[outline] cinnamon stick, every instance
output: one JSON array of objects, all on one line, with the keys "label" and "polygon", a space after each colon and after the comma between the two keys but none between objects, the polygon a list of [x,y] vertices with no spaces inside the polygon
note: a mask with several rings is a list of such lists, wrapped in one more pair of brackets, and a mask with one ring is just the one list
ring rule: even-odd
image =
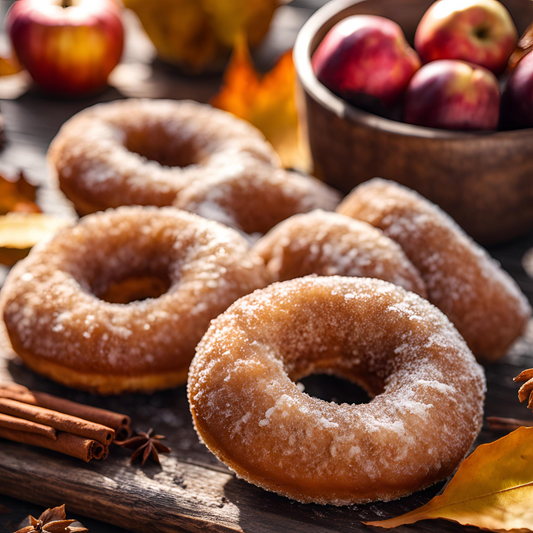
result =
[{"label": "cinnamon stick", "polygon": [[56,431],[54,428],[27,420],[0,413],[0,427],[8,429],[19,430],[42,435],[55,440],[57,439]]},{"label": "cinnamon stick", "polygon": [[533,420],[524,420],[508,418],[494,417],[487,417],[487,422],[490,429],[506,431],[511,431],[519,428],[520,427],[533,427]]},{"label": "cinnamon stick", "polygon": [[10,440],[22,443],[45,448],[78,458],[88,462],[92,459],[100,459],[106,457],[109,448],[94,440],[85,438],[68,433],[58,432],[56,441],[45,436],[33,433],[0,427],[0,438],[4,438]]},{"label": "cinnamon stick", "polygon": [[5,398],[10,399],[59,412],[109,427],[115,430],[116,437],[125,438],[131,436],[131,420],[128,416],[103,409],[76,403],[71,401],[53,396],[46,393],[31,391],[25,387],[15,384],[8,384],[6,385],[0,385],[0,398]]},{"label": "cinnamon stick", "polygon": [[21,419],[29,420],[37,424],[41,424],[62,431],[90,439],[96,440],[104,445],[108,445],[113,441],[115,434],[114,430],[108,427],[62,413],[10,399],[0,398],[0,412]]}]

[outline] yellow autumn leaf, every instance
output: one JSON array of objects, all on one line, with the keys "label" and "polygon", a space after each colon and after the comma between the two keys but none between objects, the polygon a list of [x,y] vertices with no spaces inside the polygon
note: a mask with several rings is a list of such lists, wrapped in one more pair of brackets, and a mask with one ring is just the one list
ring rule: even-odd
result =
[{"label": "yellow autumn leaf", "polygon": [[225,72],[223,86],[220,92],[211,102],[214,106],[229,112],[251,123],[262,132],[278,153],[285,168],[294,168],[304,171],[310,171],[310,157],[308,149],[303,139],[298,119],[296,101],[295,70],[291,51],[285,52],[272,70],[260,77],[254,68],[246,42],[242,36],[237,39],[231,60]]},{"label": "yellow autumn leaf", "polygon": [[242,32],[246,33],[248,41],[252,46],[258,45],[268,30],[274,11],[283,1],[277,0],[200,0],[205,13],[211,18],[213,27],[219,40],[231,49],[237,36]]},{"label": "yellow autumn leaf", "polygon": [[70,225],[71,220],[64,217],[60,217],[38,213],[9,213],[8,215],[0,216],[0,263],[10,266],[27,255],[32,247],[40,241],[50,238],[62,228]]},{"label": "yellow autumn leaf", "polygon": [[533,532],[533,428],[523,427],[492,443],[479,446],[461,465],[453,478],[442,493],[420,508],[396,518],[383,521],[364,522],[366,525],[382,527],[389,529],[423,520],[440,518],[495,531]]},{"label": "yellow autumn leaf", "polygon": [[281,4],[279,0],[124,0],[124,6],[136,12],[147,34],[155,46],[161,58],[169,62],[179,64],[184,68],[196,72],[221,68],[238,34],[243,33],[247,35],[248,41],[252,46],[258,45],[267,32],[275,9]]}]

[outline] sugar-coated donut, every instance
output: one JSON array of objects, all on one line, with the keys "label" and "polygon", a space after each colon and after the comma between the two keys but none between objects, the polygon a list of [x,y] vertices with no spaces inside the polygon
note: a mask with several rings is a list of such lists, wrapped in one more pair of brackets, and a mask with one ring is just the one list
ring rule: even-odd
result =
[{"label": "sugar-coated donut", "polygon": [[381,179],[373,179],[355,188],[338,207],[338,212],[367,222],[381,229],[386,235],[400,244],[407,256],[420,272],[427,288],[429,300],[442,310],[452,321],[476,356],[481,359],[492,361],[505,355],[510,345],[524,332],[532,311],[526,299],[513,279],[442,210],[415,192],[393,182]]},{"label": "sugar-coated donut", "polygon": [[228,113],[208,106],[188,101],[130,99],[116,102],[98,104],[80,112],[64,124],[50,146],[48,158],[52,172],[57,176],[61,189],[72,202],[79,213],[84,214],[122,205],[144,205],[167,206],[172,204],[178,192],[188,184],[207,175],[217,174],[220,165],[229,161],[233,162],[236,176],[248,171],[248,165],[239,166],[240,159],[253,159],[279,168],[279,158],[260,132],[252,126]]},{"label": "sugar-coated donut", "polygon": [[10,272],[1,293],[0,305],[13,348],[30,368],[65,385],[104,394],[131,391],[152,391],[184,383],[196,344],[208,328],[209,322],[238,298],[267,283],[265,268],[261,259],[249,251],[246,241],[236,232],[219,224],[174,208],[125,207],[85,217],[78,225],[64,230],[50,241],[36,248]]},{"label": "sugar-coated donut", "polygon": [[425,285],[419,273],[406,256],[400,246],[371,225],[336,213],[317,210],[310,213],[293,216],[279,224],[255,244],[254,251],[264,259],[273,281],[284,281],[312,274],[350,276],[377,278],[399,285],[424,297],[426,296]]},{"label": "sugar-coated donut", "polygon": [[245,165],[244,158],[237,162],[229,161],[221,165],[217,173],[192,183],[179,194],[175,202],[177,207],[194,212],[208,219],[212,219],[251,235],[263,235],[278,223],[295,214],[307,212],[316,209],[334,210],[341,199],[338,192],[316,179],[280,169],[272,171],[271,167],[249,160],[250,171],[235,171],[235,166]]},{"label": "sugar-coated donut", "polygon": [[[217,457],[247,481],[299,501],[338,505],[396,499],[448,477],[467,453],[482,424],[485,383],[483,371],[450,321],[435,306],[413,293],[382,280],[331,276],[302,278],[275,284],[241,298],[213,322],[197,348],[188,377],[188,396],[196,430],[205,444]],[[330,403],[302,393],[294,381],[311,373],[335,373],[362,385],[373,398],[370,403],[357,405]]]}]

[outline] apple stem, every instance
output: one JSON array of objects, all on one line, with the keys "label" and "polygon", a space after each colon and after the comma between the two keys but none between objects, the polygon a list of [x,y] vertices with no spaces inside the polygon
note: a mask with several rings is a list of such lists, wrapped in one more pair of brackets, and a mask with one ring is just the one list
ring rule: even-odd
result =
[{"label": "apple stem", "polygon": [[62,0],[61,7],[65,8],[70,7],[71,7],[72,3],[71,0]]},{"label": "apple stem", "polygon": [[488,31],[486,28],[480,28],[475,31],[477,37],[482,40],[487,38],[489,32]]}]

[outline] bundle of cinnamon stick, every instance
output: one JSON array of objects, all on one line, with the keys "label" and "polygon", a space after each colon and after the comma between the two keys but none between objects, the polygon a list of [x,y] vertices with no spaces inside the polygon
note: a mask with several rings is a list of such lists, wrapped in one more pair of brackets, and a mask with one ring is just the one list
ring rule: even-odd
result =
[{"label": "bundle of cinnamon stick", "polygon": [[109,452],[109,446],[118,435],[120,438],[129,437],[131,421],[128,416],[110,411],[81,404],[40,392],[31,391],[25,387],[14,384],[0,385],[0,438],[42,447],[82,459],[87,462],[93,459],[105,459]]}]

